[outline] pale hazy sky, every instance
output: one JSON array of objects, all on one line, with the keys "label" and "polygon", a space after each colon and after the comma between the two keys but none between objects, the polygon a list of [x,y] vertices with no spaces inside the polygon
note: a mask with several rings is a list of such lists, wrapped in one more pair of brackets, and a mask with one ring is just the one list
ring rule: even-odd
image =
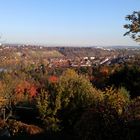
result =
[{"label": "pale hazy sky", "polygon": [[129,37],[124,37],[123,35],[126,30],[122,27],[126,23],[125,18],[126,14],[130,14],[134,11],[140,11],[140,0],[0,0],[0,35],[3,36],[1,40],[5,40],[6,43],[29,43],[36,44],[59,45],[73,45],[86,46],[103,45],[107,46],[116,45],[135,45],[133,46],[139,45]]}]

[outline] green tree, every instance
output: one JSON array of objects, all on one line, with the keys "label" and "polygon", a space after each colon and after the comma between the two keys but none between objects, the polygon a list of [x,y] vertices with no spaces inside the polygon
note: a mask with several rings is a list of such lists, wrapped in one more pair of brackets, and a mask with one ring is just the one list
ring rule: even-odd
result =
[{"label": "green tree", "polygon": [[73,126],[74,124],[85,110],[90,107],[93,106],[97,106],[98,102],[103,99],[102,98],[100,93],[101,92],[94,88],[93,87],[89,80],[87,79],[83,76],[77,74],[74,70],[69,69],[64,72],[64,73],[60,78],[59,82],[58,91],[60,93],[61,97],[61,108],[60,115],[62,119],[62,122],[65,128],[66,127]]},{"label": "green tree", "polygon": [[104,98],[96,108],[94,107],[91,108],[86,110],[81,116],[81,117],[75,124],[74,131],[79,135],[80,139],[87,140],[95,139],[96,140],[102,140],[107,139],[109,140],[116,139],[116,140],[125,138],[125,140],[127,136],[126,134],[125,121],[122,116],[123,116],[124,111],[127,107],[129,102],[129,95],[127,91],[123,88],[117,89],[109,88],[103,93]]},{"label": "green tree", "polygon": [[127,20],[131,23],[129,24],[125,24],[124,27],[125,28],[128,30],[124,35],[125,36],[126,35],[130,35],[133,40],[134,38],[134,40],[139,42],[140,40],[140,11],[136,12],[135,10],[131,15],[127,15],[126,17],[126,21]]},{"label": "green tree", "polygon": [[61,107],[60,104],[61,104],[60,100],[60,96],[59,95],[57,91],[56,93],[56,85],[53,83],[48,83],[49,85],[48,84],[48,89],[43,88],[42,87],[38,93],[37,97],[36,98],[36,107],[39,113],[40,118],[42,121],[44,125],[45,129],[52,132],[53,131],[59,131],[60,129],[60,122],[57,114]]},{"label": "green tree", "polygon": [[109,76],[108,80],[108,84],[110,85],[114,85],[117,89],[118,88],[122,86],[125,87],[129,92],[130,90],[130,94],[131,98],[132,98],[136,97],[140,95],[139,90],[140,92],[140,68],[137,66],[131,65],[133,66],[124,65],[126,66],[124,66],[117,70]]}]

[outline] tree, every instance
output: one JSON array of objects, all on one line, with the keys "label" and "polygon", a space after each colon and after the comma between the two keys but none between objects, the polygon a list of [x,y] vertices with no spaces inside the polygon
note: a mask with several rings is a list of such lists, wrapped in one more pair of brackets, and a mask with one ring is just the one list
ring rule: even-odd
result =
[{"label": "tree", "polygon": [[7,100],[8,100],[8,107],[12,108],[11,107],[11,103],[12,105],[15,101],[15,96],[14,91],[16,84],[17,86],[18,80],[16,77],[12,77],[10,73],[9,75],[8,72],[6,75],[5,73],[1,79],[0,86],[1,86],[0,89],[0,96]]},{"label": "tree", "polygon": [[126,20],[130,21],[130,24],[125,24],[124,27],[125,28],[128,30],[124,35],[124,36],[129,35],[131,36],[131,38],[138,42],[140,42],[140,11],[136,12],[135,10],[131,15],[127,15],[126,18]]},{"label": "tree", "polygon": [[100,93],[101,92],[94,88],[93,87],[89,80],[85,77],[77,74],[74,70],[69,69],[67,70],[66,70],[60,78],[59,81],[58,92],[60,93],[61,97],[61,109],[60,114],[62,121],[63,119],[62,124],[64,127],[69,129],[71,126],[72,128],[75,123],[80,117],[83,112],[88,108],[92,106],[97,106],[98,102],[103,99],[102,98]]},{"label": "tree", "polygon": [[56,88],[57,88],[55,83],[48,83],[49,85],[48,84],[48,89],[43,88],[39,89],[36,99],[36,107],[38,111],[40,118],[43,123],[44,128],[48,131],[52,132],[53,131],[58,131],[60,130],[60,126],[59,123],[60,125],[59,121],[60,122],[57,114],[61,107],[60,97],[59,93],[56,92]]},{"label": "tree", "polygon": [[14,92],[15,96],[15,98],[18,104],[19,103],[21,105],[20,103],[24,104],[23,103],[27,105],[28,103],[32,103],[31,102],[37,94],[37,87],[33,82],[24,80],[20,80],[22,81],[19,81],[15,88]]},{"label": "tree", "polygon": [[120,88],[116,90],[117,89],[113,89],[111,86],[111,88],[107,88],[105,91],[104,96],[104,103],[103,103],[105,108],[107,108],[107,109],[110,113],[113,109],[118,115],[122,115],[120,114],[124,113],[123,110],[124,112],[129,103],[130,99],[129,92],[123,87]]},{"label": "tree", "polygon": [[67,107],[67,106],[71,105],[72,108],[79,107],[87,108],[85,107],[89,106],[93,105],[93,104],[95,100],[95,105],[97,100],[98,101],[100,97],[99,91],[94,88],[93,87],[89,80],[85,77],[81,75],[79,75],[73,70],[69,69],[67,70],[66,70],[64,74],[60,77],[59,84],[59,92],[61,92],[61,96],[62,104],[63,107]]},{"label": "tree", "polygon": [[113,85],[117,88],[121,87],[121,86],[125,87],[129,92],[130,90],[130,94],[131,98],[136,98],[134,97],[140,96],[140,92],[139,94],[140,88],[140,69],[139,67],[134,65],[130,66],[128,65],[124,65],[126,66],[119,68],[121,69],[115,70],[115,72],[110,75],[108,79],[108,83],[110,86]]},{"label": "tree", "polygon": [[122,138],[126,139],[128,134],[125,127],[125,119],[123,118],[123,114],[124,112],[127,108],[129,101],[129,96],[128,91],[127,91],[123,88],[117,89],[109,88],[103,93],[104,97],[103,101],[99,104],[98,103],[98,107],[96,108],[93,107],[88,109],[82,114],[80,119],[75,123],[74,128],[75,131],[79,138],[85,140],[92,140],[90,139],[98,140],[102,140],[106,139],[110,140],[114,139],[117,140]]}]

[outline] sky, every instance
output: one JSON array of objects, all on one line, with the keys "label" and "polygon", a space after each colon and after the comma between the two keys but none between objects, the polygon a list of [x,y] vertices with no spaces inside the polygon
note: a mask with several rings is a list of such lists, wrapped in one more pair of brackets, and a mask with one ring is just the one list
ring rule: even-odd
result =
[{"label": "sky", "polygon": [[125,16],[132,13],[134,11],[140,11],[140,0],[0,0],[0,34],[1,38],[0,41],[6,43],[11,43],[34,44],[48,45],[79,46],[113,46],[111,45],[135,46],[140,45],[127,36],[122,36],[126,31],[122,26],[127,23]]}]

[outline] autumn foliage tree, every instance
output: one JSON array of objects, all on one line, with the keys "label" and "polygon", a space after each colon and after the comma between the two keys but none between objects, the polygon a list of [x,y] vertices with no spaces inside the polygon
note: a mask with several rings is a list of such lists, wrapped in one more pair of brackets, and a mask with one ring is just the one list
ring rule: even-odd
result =
[{"label": "autumn foliage tree", "polygon": [[15,89],[15,93],[16,97],[15,95],[17,101],[22,102],[26,101],[27,102],[33,100],[31,99],[37,95],[37,86],[35,84],[28,81],[23,80],[21,81],[16,85]]},{"label": "autumn foliage tree", "polygon": [[128,105],[130,101],[130,99],[129,92],[123,87],[122,87],[118,89],[113,89],[113,88],[114,87],[108,88],[105,90],[103,96],[104,94],[104,99],[103,103],[106,109],[107,106],[108,111],[112,112],[110,111],[114,110],[119,116],[120,114],[121,116],[122,112],[123,114]]},{"label": "autumn foliage tree", "polygon": [[[47,87],[41,87],[38,91],[37,95],[35,99],[36,103],[36,108],[38,111],[40,119],[43,123],[43,125],[46,130],[52,132],[61,130],[60,129],[60,123],[59,123],[60,121],[58,117],[58,112],[61,108],[61,97],[59,93],[58,91],[57,93],[57,87],[56,78],[52,78],[54,77],[50,78],[49,77],[49,82],[46,83],[48,83]],[[56,80],[53,80],[54,79]]]},{"label": "autumn foliage tree", "polygon": [[58,78],[54,76],[49,77],[47,87],[43,88],[41,88],[37,95],[36,100],[36,105],[39,112],[41,118],[45,124],[47,130],[55,131],[60,129],[60,125],[61,123],[61,128],[68,128],[73,126],[73,125],[84,111],[89,107],[93,106],[97,106],[98,102],[102,100],[102,96],[99,91],[94,88],[93,87],[89,80],[85,77],[77,74],[74,70],[68,69]]},{"label": "autumn foliage tree", "polygon": [[117,140],[122,138],[126,139],[128,134],[125,124],[125,120],[122,116],[129,103],[129,95],[127,91],[123,88],[121,88],[117,90],[112,88],[108,88],[103,94],[103,100],[99,103],[97,108],[93,107],[88,109],[83,113],[81,117],[76,123],[74,129],[75,127],[75,132],[79,135],[80,139],[87,140],[93,139],[98,140],[102,140],[106,139],[110,140],[114,139]]},{"label": "autumn foliage tree", "polygon": [[15,100],[16,102],[15,97],[17,95],[13,94],[15,93],[14,90],[18,82],[18,79],[17,78],[12,76],[11,74],[7,73],[5,74],[3,74],[2,78],[1,76],[0,87],[0,96],[7,100],[7,107],[11,108],[11,105],[14,104]]},{"label": "autumn foliage tree", "polygon": [[61,109],[59,113],[62,118],[63,121],[62,122],[65,127],[72,126],[77,120],[84,110],[92,106],[96,106],[101,99],[102,101],[102,97],[99,91],[94,88],[93,87],[89,80],[82,76],[77,74],[74,70],[69,69],[67,70],[66,70],[60,78],[58,85],[57,91],[60,93],[61,99]]}]

